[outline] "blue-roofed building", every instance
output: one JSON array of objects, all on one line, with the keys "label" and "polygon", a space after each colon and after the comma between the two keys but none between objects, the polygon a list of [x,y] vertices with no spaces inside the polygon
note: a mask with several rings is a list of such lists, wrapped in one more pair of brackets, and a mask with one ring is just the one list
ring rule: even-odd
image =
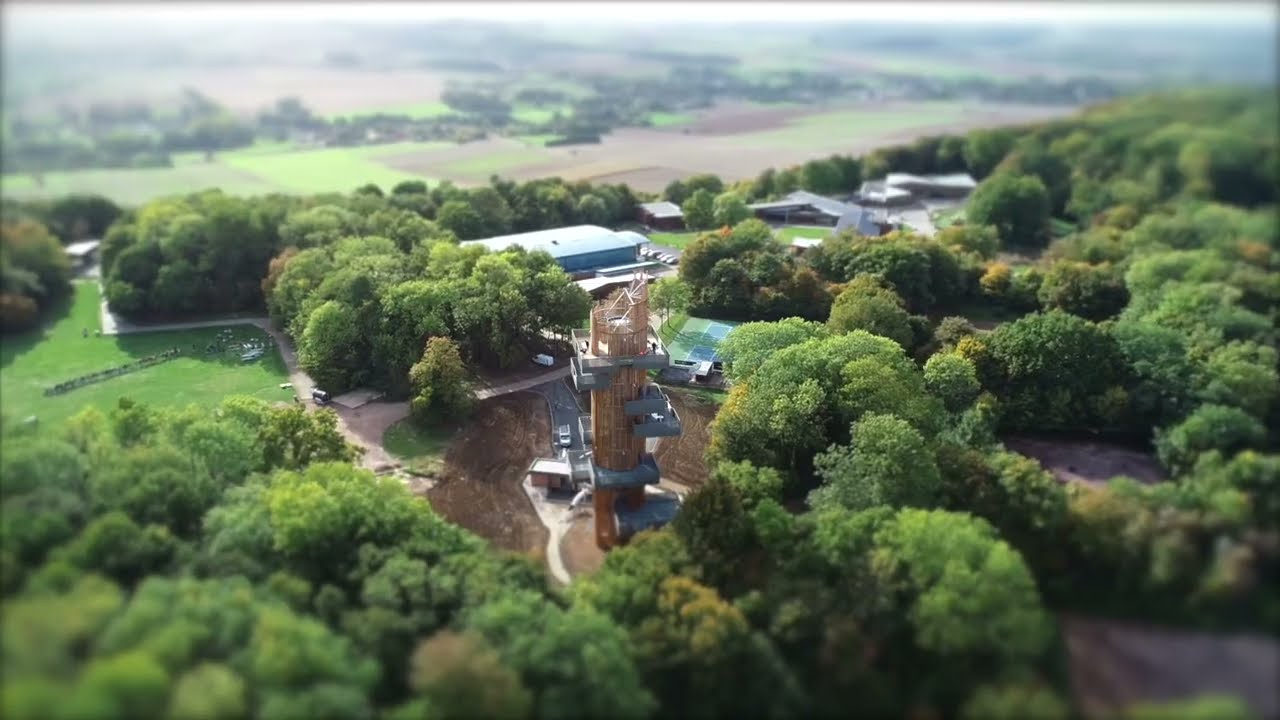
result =
[{"label": "blue-roofed building", "polygon": [[629,231],[614,231],[596,225],[579,225],[464,242],[462,245],[480,245],[496,253],[516,245],[530,252],[540,250],[548,253],[570,274],[588,273],[604,268],[626,265],[638,262],[638,247],[648,241],[643,235]]}]

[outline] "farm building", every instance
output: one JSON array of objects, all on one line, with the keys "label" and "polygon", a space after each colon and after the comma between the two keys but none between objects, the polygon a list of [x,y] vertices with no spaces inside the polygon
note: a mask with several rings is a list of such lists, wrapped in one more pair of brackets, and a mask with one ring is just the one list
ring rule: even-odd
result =
[{"label": "farm building", "polygon": [[497,252],[516,246],[531,252],[541,250],[550,254],[566,272],[573,274],[593,272],[598,269],[625,265],[638,262],[638,245],[648,242],[642,235],[628,231],[614,231],[595,225],[580,225],[463,242],[462,245],[480,245],[492,251]]},{"label": "farm building", "polygon": [[667,231],[679,231],[685,229],[685,225],[681,208],[672,202],[666,201],[640,204],[638,210],[638,218],[640,222],[656,230]]},{"label": "farm building", "polygon": [[65,254],[71,262],[73,268],[82,269],[92,265],[97,256],[101,241],[97,240],[86,240],[67,245],[64,249]]},{"label": "farm building", "polygon": [[868,236],[880,236],[892,229],[892,224],[886,222],[874,212],[865,208],[804,191],[796,191],[777,201],[753,204],[749,206],[758,218],[770,223],[815,225],[832,227],[836,233],[848,229],[854,229],[860,234]]},{"label": "farm building", "polygon": [[971,176],[963,173],[955,174],[921,176],[903,173],[890,173],[882,180],[864,182],[856,196],[859,201],[868,204],[893,206],[909,204],[922,199],[958,199],[966,197],[973,191],[977,184]]}]

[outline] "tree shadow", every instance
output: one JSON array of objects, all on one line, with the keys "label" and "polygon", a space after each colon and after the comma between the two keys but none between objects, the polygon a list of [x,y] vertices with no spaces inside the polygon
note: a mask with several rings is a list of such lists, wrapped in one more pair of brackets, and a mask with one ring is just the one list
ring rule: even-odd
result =
[{"label": "tree shadow", "polygon": [[31,350],[46,339],[53,327],[70,315],[75,302],[75,293],[73,292],[49,304],[40,314],[35,327],[21,332],[3,335],[0,339],[0,369],[6,368],[15,360]]}]

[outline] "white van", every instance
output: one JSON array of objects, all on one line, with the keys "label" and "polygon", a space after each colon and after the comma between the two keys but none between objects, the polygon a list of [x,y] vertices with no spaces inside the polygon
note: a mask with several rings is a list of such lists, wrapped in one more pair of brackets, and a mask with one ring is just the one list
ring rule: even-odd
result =
[{"label": "white van", "polygon": [[537,364],[550,367],[554,364],[554,360],[552,356],[545,354],[539,354],[532,357],[533,362]]}]

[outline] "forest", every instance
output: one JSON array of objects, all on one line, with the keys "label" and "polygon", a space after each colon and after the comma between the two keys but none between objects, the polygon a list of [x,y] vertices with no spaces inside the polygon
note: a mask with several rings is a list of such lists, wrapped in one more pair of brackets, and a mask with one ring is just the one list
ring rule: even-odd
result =
[{"label": "forest", "polygon": [[[1276,105],[1268,93],[1216,90],[1121,98],[1061,122],[924,141],[858,158],[835,158],[769,172],[737,186],[704,177],[668,189],[667,197],[734,194],[744,201],[802,189],[846,192],[883,170],[965,170],[982,179],[962,223],[931,238],[835,236],[800,258],[786,253],[762,223],[748,219],[702,235],[687,248],[679,270],[692,312],[744,321],[721,346],[733,387],[711,428],[710,481],[688,496],[675,522],[608,554],[600,571],[556,588],[533,559],[500,553],[443,519],[400,484],[358,469],[332,415],[229,397],[216,411],[155,409],[124,400],[108,413],[87,410],[61,426],[33,428],[5,418],[0,462],[5,716],[344,718],[849,717],[1072,718],[1059,613],[1139,620],[1165,627],[1280,634],[1280,468],[1275,316],[1278,299]],[[6,206],[4,297],[44,302],[32,286],[60,288],[48,247],[104,222],[103,278],[113,307],[142,318],[262,308],[298,342],[302,363],[336,388],[366,383],[407,394],[463,365],[504,366],[540,336],[582,323],[589,301],[545,254],[460,250],[458,239],[582,222],[625,223],[638,198],[624,188],[495,179],[489,188],[363,187],[347,196],[232,198],[215,191],[106,213],[88,201]],[[1036,462],[1002,446],[1007,433],[1116,439],[1151,446],[1171,480],[1151,485],[1121,476],[1102,486],[1062,484]],[[1208,696],[1163,708],[1135,707],[1129,717],[1251,717],[1238,698]],[[996,313],[1008,319],[986,333],[965,317]],[[1051,241],[1049,218],[1069,219],[1076,231]]]}]

